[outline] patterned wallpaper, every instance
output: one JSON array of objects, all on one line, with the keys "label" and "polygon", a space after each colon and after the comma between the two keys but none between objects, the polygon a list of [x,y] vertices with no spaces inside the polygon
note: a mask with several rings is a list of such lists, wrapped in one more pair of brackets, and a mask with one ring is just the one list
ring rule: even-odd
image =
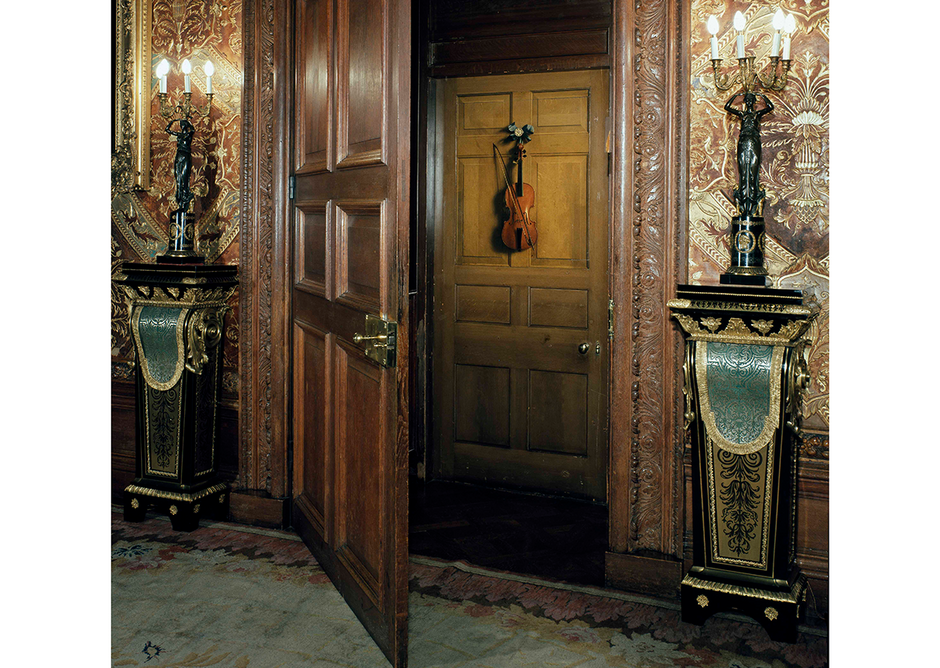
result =
[{"label": "patterned wallpaper", "polygon": [[776,109],[761,120],[762,155],[761,186],[767,190],[764,212],[767,241],[764,260],[772,279],[772,287],[801,289],[809,300],[817,302],[822,309],[810,332],[809,362],[812,379],[803,407],[804,427],[810,434],[810,441],[824,439],[828,451],[829,399],[829,0],[782,0],[776,3],[717,0],[693,0],[691,17],[690,166],[689,219],[689,281],[694,284],[716,284],[730,262],[728,235],[731,217],[737,214],[731,193],[737,182],[735,155],[739,123],[722,109],[734,91],[722,93],[714,88],[706,19],[713,13],[719,19],[719,47],[726,73],[735,68],[733,16],[739,9],[747,18],[746,47],[748,54],[756,56],[758,65],[767,62],[773,34],[771,19],[778,6],[795,17],[797,25],[791,48],[792,65],[785,90],[768,94]]},{"label": "patterned wallpaper", "polygon": [[[193,104],[206,105],[204,64],[209,59],[214,65],[212,109],[208,118],[192,118],[197,131],[193,143],[192,191],[196,194],[193,207],[197,220],[197,248],[208,263],[239,264],[238,232],[239,228],[241,101],[243,83],[242,0],[152,0],[151,47],[152,71],[164,57],[173,65],[168,78],[168,101],[182,100],[183,76],[178,67],[186,57],[194,64],[192,79]],[[160,115],[157,78],[151,79],[151,189],[117,194],[112,201],[111,216],[112,275],[123,261],[151,261],[166,250],[168,221],[175,206],[173,167],[177,141],[165,131],[168,121]],[[130,377],[133,348],[129,330],[127,308],[120,294],[112,287],[112,367],[115,377]],[[232,298],[225,323],[226,337],[223,347],[223,388],[237,394],[238,342],[237,295]]]}]

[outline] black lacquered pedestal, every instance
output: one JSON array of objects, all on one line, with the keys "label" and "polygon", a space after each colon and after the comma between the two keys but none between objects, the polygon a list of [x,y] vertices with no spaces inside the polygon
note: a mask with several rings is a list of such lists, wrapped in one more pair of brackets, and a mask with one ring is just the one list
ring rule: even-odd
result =
[{"label": "black lacquered pedestal", "polygon": [[115,281],[123,288],[128,304],[136,353],[137,429],[135,480],[125,489],[125,520],[143,521],[148,506],[169,514],[175,530],[190,531],[198,527],[200,516],[227,517],[229,486],[218,478],[216,462],[217,401],[221,383],[223,318],[228,302],[237,285],[237,267],[224,265],[127,263]]},{"label": "black lacquered pedestal", "polygon": [[796,513],[795,462],[801,410],[801,394],[808,383],[803,337],[816,311],[804,304],[800,291],[737,285],[681,286],[669,306],[687,336],[684,368],[686,404],[685,419],[691,437],[693,470],[693,566],[681,582],[682,620],[699,624],[717,611],[738,610],[758,620],[775,640],[793,642],[805,607],[807,581],[795,562]]}]

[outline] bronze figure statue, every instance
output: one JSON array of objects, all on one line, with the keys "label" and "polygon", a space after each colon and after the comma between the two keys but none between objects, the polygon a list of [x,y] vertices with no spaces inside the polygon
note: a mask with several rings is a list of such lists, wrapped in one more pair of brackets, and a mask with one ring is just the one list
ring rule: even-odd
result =
[{"label": "bronze figure statue", "polygon": [[[760,118],[775,109],[770,100],[765,95],[748,92],[743,94],[744,110],[735,109],[732,105],[742,94],[738,94],[729,99],[724,108],[727,112],[740,118],[740,129],[737,147],[738,187],[734,189],[734,197],[741,217],[754,217],[760,215],[760,205],[765,196],[765,191],[759,187],[759,173],[761,161]],[[756,99],[759,95],[765,105],[759,109],[755,109]]]},{"label": "bronze figure statue", "polygon": [[[172,120],[165,129],[168,133],[177,137],[177,151],[174,166],[174,172],[176,184],[176,192],[177,212],[185,213],[194,197],[189,185],[192,162],[191,145],[195,129],[191,122],[185,118]],[[172,125],[178,120],[180,125],[180,132],[172,131]]]}]

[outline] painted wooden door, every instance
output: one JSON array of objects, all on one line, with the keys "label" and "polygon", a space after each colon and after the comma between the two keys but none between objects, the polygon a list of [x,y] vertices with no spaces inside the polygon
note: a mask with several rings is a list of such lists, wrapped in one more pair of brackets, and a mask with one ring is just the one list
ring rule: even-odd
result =
[{"label": "painted wooden door", "polygon": [[407,665],[407,619],[408,291],[410,118],[410,0],[297,0],[294,37],[292,282],[293,398],[293,523],[350,606],[395,667]]},{"label": "painted wooden door", "polygon": [[[608,173],[605,124],[609,110],[607,70],[449,79],[444,84],[442,216],[435,227],[434,298],[437,472],[438,476],[606,500],[608,325]],[[533,125],[535,133],[526,147],[524,178],[535,189],[535,204],[529,212],[538,229],[538,243],[531,249],[514,253],[501,242],[500,230],[507,215],[503,195],[506,186],[494,142],[508,161],[512,143],[503,143],[509,123]]]}]

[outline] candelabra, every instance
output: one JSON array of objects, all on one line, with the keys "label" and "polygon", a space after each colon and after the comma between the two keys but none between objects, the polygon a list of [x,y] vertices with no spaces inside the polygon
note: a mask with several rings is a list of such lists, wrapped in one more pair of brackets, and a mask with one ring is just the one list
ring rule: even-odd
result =
[{"label": "candelabra", "polygon": [[[157,262],[184,263],[204,262],[204,258],[195,251],[195,214],[188,210],[194,197],[190,187],[190,180],[192,164],[192,141],[196,130],[190,120],[193,116],[208,117],[212,102],[212,77],[215,69],[210,60],[203,66],[206,77],[206,104],[200,107],[192,103],[191,79],[192,65],[187,58],[180,64],[184,75],[184,90],[182,103],[174,105],[168,101],[167,86],[167,75],[171,66],[164,58],[157,67],[156,72],[160,82],[159,95],[161,117],[170,120],[165,131],[177,138],[177,151],[174,163],[176,190],[175,196],[177,207],[172,213],[173,219],[169,226],[168,245],[166,253],[157,257]],[[178,132],[172,129],[177,122],[179,126]]]},{"label": "candelabra", "polygon": [[[724,109],[740,121],[740,130],[737,148],[738,184],[733,193],[739,214],[732,219],[731,234],[731,261],[727,271],[719,277],[721,283],[766,286],[767,271],[764,265],[765,230],[763,214],[765,191],[760,187],[759,178],[761,158],[761,146],[759,125],[761,117],[774,109],[773,104],[759,90],[779,92],[785,88],[791,64],[790,53],[791,36],[795,29],[795,20],[792,14],[785,16],[779,8],[773,18],[774,33],[768,68],[757,68],[754,56],[746,55],[744,35],[746,24],[744,16],[740,11],[735,14],[733,26],[736,32],[736,55],[739,70],[734,73],[722,73],[717,41],[718,22],[715,16],[710,16],[706,26],[710,34],[711,58],[715,87],[720,91],[738,90],[726,103]],[[740,97],[743,102],[743,110],[733,106]],[[760,108],[756,106],[758,97],[764,102]]]}]

